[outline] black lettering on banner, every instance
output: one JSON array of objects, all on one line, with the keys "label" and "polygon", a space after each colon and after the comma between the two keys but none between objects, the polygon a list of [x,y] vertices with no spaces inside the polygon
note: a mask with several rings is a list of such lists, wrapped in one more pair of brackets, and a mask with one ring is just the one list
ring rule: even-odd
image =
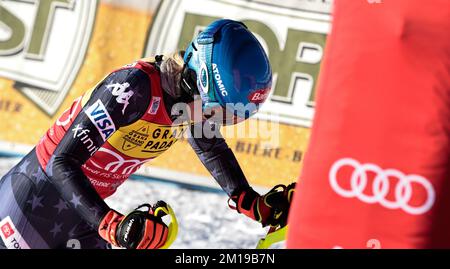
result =
[{"label": "black lettering on banner", "polygon": [[0,111],[5,112],[19,113],[22,111],[23,105],[23,104],[14,101],[8,100],[0,100]]},{"label": "black lettering on banner", "polygon": [[245,143],[238,141],[236,144],[235,151],[239,153],[244,152],[245,148]]},{"label": "black lettering on banner", "polygon": [[240,141],[238,141],[235,148],[236,152],[240,152],[248,154],[250,154],[252,151],[253,148],[253,155],[257,155],[258,145],[256,144],[248,143]]},{"label": "black lettering on banner", "polygon": [[273,148],[268,146],[263,149],[263,154],[261,154],[265,157],[279,159],[281,150],[280,148]]},{"label": "black lettering on banner", "polygon": [[263,156],[266,157],[271,158],[272,152],[273,149],[271,148],[266,148],[268,147],[264,148],[263,152]]},{"label": "black lettering on banner", "polygon": [[174,142],[174,140],[170,141],[167,145],[166,148],[170,148]]},{"label": "black lettering on banner", "polygon": [[156,142],[150,149],[159,149],[160,142]]},{"label": "black lettering on banner", "polygon": [[[171,132],[169,130],[165,130],[162,136],[162,139],[167,139],[167,135]],[[173,131],[176,132],[176,131],[177,130]]]},{"label": "black lettering on banner", "polygon": [[275,154],[274,152],[274,157],[277,159],[281,158],[280,157],[281,148],[275,148],[274,150]]},{"label": "black lettering on banner", "polygon": [[295,150],[291,153],[282,154],[286,150],[279,147],[272,147],[269,145],[264,145],[264,146],[259,143],[251,143],[243,141],[237,141],[233,148],[235,153],[251,155],[251,156],[282,160],[284,159],[288,161],[295,162],[302,162],[303,152],[299,150]]},{"label": "black lettering on banner", "polygon": [[253,155],[257,155],[259,149],[259,145],[257,144],[256,143],[253,147],[252,155],[253,153]]},{"label": "black lettering on banner", "polygon": [[155,131],[154,131],[152,136],[155,140],[156,139],[159,137],[161,133],[161,129],[157,128],[159,129],[155,129]]},{"label": "black lettering on banner", "polygon": [[301,161],[303,156],[303,152],[301,151],[296,150],[296,152],[295,150],[292,158],[293,163],[294,162],[299,162]]},{"label": "black lettering on banner", "polygon": [[145,148],[148,148],[152,146],[154,142],[155,141],[150,141],[146,144]]},{"label": "black lettering on banner", "polygon": [[24,105],[20,103],[16,103],[14,106],[13,112],[16,113],[20,113],[22,110],[23,106]]}]

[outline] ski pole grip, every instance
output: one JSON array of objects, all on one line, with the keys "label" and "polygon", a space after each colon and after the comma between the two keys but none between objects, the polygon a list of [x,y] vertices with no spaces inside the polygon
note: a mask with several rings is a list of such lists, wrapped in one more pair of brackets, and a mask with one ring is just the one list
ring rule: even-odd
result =
[{"label": "ski pole grip", "polygon": [[168,227],[168,234],[166,242],[161,248],[162,249],[168,249],[173,243],[176,239],[178,232],[178,222],[174,212],[172,208],[168,204],[163,201],[159,201],[154,205],[153,210],[153,215],[161,218],[168,215],[171,218],[170,223]]}]

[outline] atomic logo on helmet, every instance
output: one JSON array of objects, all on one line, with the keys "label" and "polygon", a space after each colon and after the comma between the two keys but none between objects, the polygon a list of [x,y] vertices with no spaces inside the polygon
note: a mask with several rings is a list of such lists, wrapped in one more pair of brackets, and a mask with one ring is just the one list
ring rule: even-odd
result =
[{"label": "atomic logo on helmet", "polygon": [[214,77],[216,81],[218,88],[222,96],[228,96],[228,92],[225,87],[222,80],[219,69],[218,68],[217,64],[214,63],[212,64]]}]

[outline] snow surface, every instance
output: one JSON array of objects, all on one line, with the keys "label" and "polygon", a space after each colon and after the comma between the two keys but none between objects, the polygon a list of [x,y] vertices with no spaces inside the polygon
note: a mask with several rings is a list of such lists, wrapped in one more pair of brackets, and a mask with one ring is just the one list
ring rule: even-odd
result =
[{"label": "snow surface", "polygon": [[[261,227],[261,225],[236,212],[228,208],[227,201],[228,197],[225,194],[188,189],[179,187],[178,185],[145,180],[127,180],[118,190],[113,196],[109,197],[106,201],[111,207],[120,212],[125,214],[144,203],[154,204],[159,200],[163,200],[173,208],[179,223],[179,231],[178,236],[171,248],[182,249],[250,249],[255,248],[260,238],[264,237],[267,231]],[[0,175],[4,174],[20,159],[0,159]],[[280,248],[284,247],[284,243],[280,243],[273,246],[273,248]]]}]

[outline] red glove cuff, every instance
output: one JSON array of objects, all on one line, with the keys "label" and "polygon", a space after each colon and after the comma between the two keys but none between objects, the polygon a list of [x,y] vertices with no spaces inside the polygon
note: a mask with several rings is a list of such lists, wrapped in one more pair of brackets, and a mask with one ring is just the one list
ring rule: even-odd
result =
[{"label": "red glove cuff", "polygon": [[138,246],[137,245],[137,249],[158,249],[162,247],[165,243],[167,241],[168,233],[168,228],[163,224],[157,222],[147,221],[146,220],[145,227],[145,228],[142,240]]},{"label": "red glove cuff", "polygon": [[117,247],[120,247],[117,242],[116,239],[116,233],[117,227],[124,217],[123,215],[113,210],[110,210],[105,216],[100,223],[98,231],[99,235],[105,240],[113,245]]},{"label": "red glove cuff", "polygon": [[236,207],[230,206],[232,208],[252,219],[256,221],[260,222],[264,224],[264,220],[266,220],[270,215],[271,208],[265,203],[263,198],[256,192],[251,188],[241,192],[237,195],[230,198],[232,200],[236,203]]}]

